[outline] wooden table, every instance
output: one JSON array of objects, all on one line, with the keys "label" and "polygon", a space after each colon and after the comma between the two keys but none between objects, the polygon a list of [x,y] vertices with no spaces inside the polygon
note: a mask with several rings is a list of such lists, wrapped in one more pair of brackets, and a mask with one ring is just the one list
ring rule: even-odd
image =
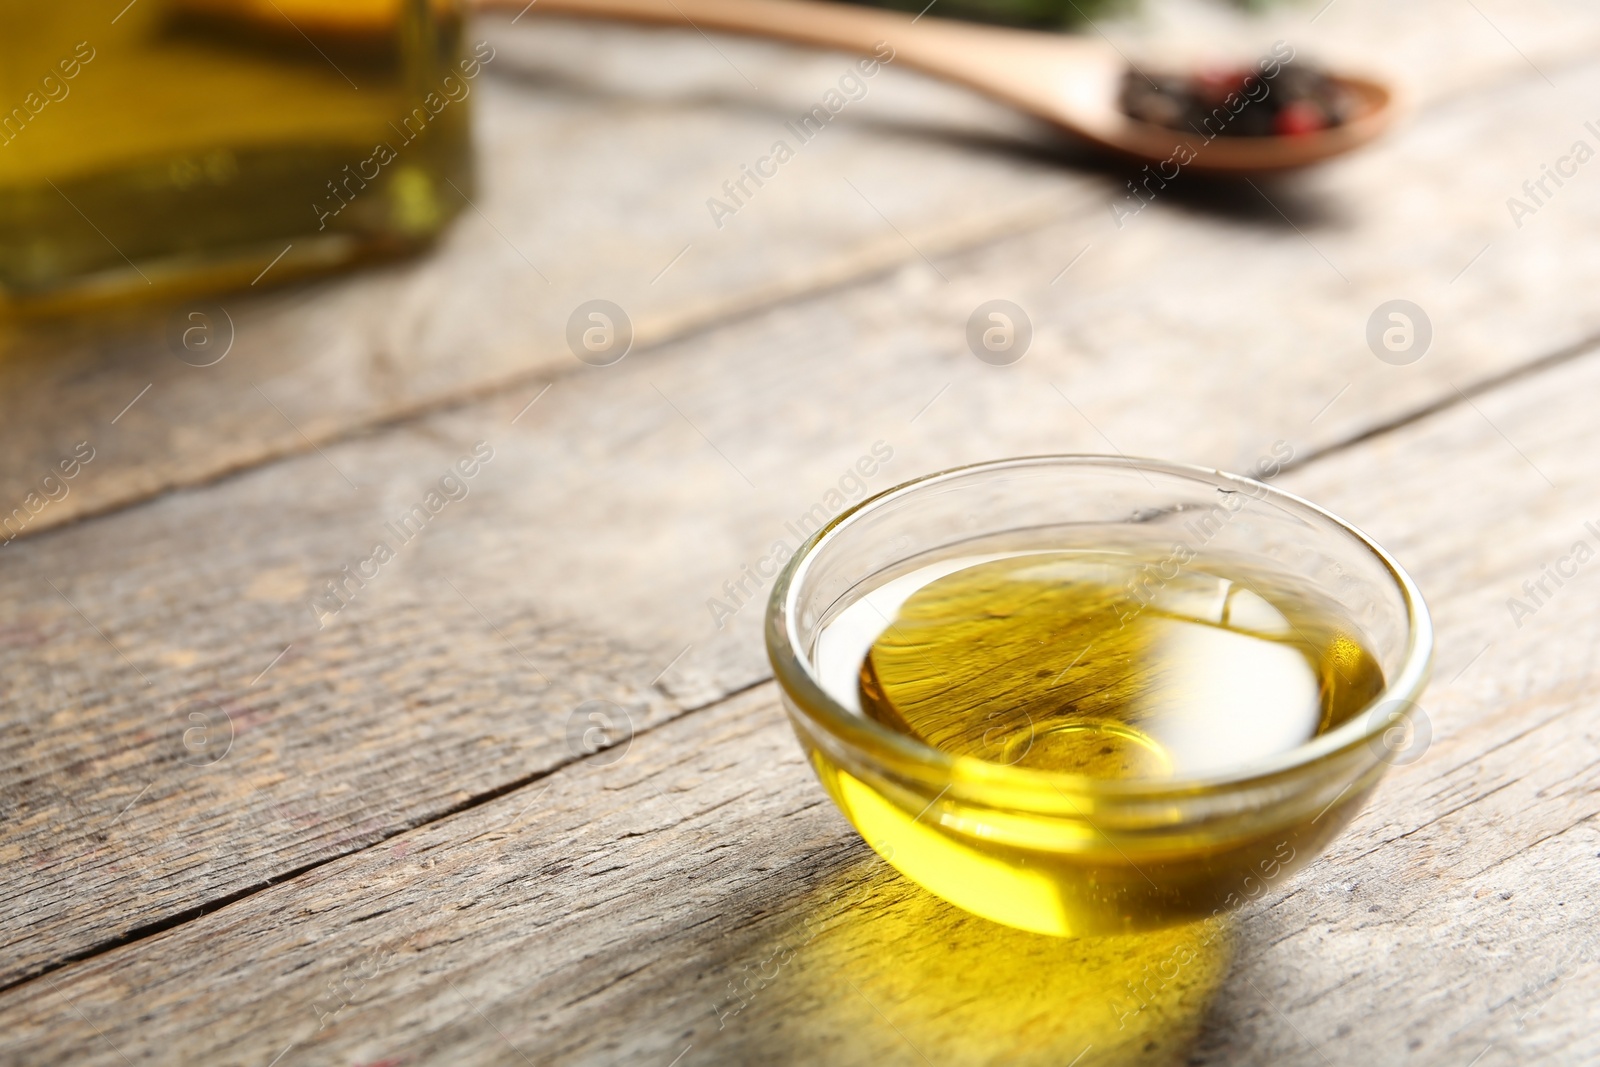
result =
[{"label": "wooden table", "polygon": [[[977,99],[892,68],[718,229],[705,205],[843,73],[849,58],[748,41],[523,18],[474,26],[498,50],[480,90],[481,191],[433,256],[328,282],[224,298],[237,332],[226,360],[196,369],[165,349],[162,313],[12,329],[0,337],[0,511],[11,512],[74,450],[93,457],[1,552],[0,1062],[268,1064],[553,1063],[1432,1063],[1595,1062],[1600,857],[1596,561],[1568,559],[1576,542],[1600,547],[1599,163],[1584,163],[1517,220],[1506,204],[1583,141],[1600,148],[1600,14],[1484,0],[1338,0],[1249,20],[1176,2],[1101,28],[1126,49],[1287,39],[1303,55],[1388,68],[1411,89],[1411,118],[1376,148],[1293,180],[1223,188],[1183,179],[1119,227],[1111,210],[1128,175]],[[878,441],[894,451],[869,490],[957,462],[1041,451],[1122,451],[1243,469],[1284,441],[1295,457],[1280,481],[1365,527],[1409,566],[1429,597],[1441,633],[1426,755],[1397,769],[1328,855],[1249,905],[1196,962],[1167,977],[1163,965],[1193,930],[1085,942],[1027,936],[959,913],[907,882],[864,847],[820,790],[781,717],[761,646],[759,598],[715,624],[709,607]],[[588,367],[566,349],[567,316],[594,297],[626,308],[637,336],[626,360]],[[989,367],[967,350],[966,317],[993,297],[1024,307],[1035,335],[1021,363]],[[1376,359],[1364,336],[1373,310],[1398,297],[1423,307],[1434,335],[1425,357],[1399,367]],[[404,543],[389,532],[480,441],[491,458]],[[336,613],[311,604],[381,541],[394,551]]]}]

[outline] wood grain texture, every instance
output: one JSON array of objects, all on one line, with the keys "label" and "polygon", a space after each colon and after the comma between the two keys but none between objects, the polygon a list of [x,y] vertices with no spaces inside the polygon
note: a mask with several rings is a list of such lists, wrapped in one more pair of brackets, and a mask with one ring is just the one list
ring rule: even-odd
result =
[{"label": "wood grain texture", "polygon": [[[1159,1060],[1191,1044],[1216,1062],[1322,1062],[1311,1047],[1383,1060],[1414,1039],[1423,1059],[1585,1053],[1588,944],[1565,911],[1590,916],[1588,856],[1593,638],[1580,585],[1515,628],[1503,601],[1581,535],[1595,449],[1582,423],[1592,361],[1574,356],[1594,332],[1596,201],[1581,177],[1517,229],[1503,202],[1581,134],[1583,117],[1469,10],[1466,23],[1432,5],[1444,21],[1400,34],[1399,55],[1434,27],[1467,74],[1389,143],[1323,174],[1247,196],[1177,188],[1118,229],[1104,206],[1114,180],[995,150],[994,112],[914,79],[886,80],[796,178],[740,217],[734,246],[666,273],[637,353],[612,369],[585,368],[560,351],[558,316],[506,279],[528,268],[483,219],[466,220],[437,259],[262,298],[241,315],[243,347],[209,375],[111,333],[62,333],[12,349],[1,394],[18,486],[86,438],[100,450],[46,525],[175,486],[193,486],[116,515],[12,543],[0,555],[1,634],[0,985],[135,937],[133,944],[18,986],[0,1004],[15,1061],[102,1056],[94,1025],[131,1055],[265,1063],[292,1040],[327,1058],[520,1059],[466,1003],[391,966],[424,926],[445,946],[422,973],[447,975],[530,1056],[595,1062],[695,1049],[708,1059],[910,1057],[894,1026],[929,1057],[1067,1060],[1087,1043],[1121,1057],[1131,1036],[1053,1017],[1049,1004],[1095,998],[1067,976],[1112,976],[1145,949],[1021,941],[948,911],[879,869],[820,798],[765,696],[668,721],[764,679],[755,597],[719,630],[706,609],[881,439],[896,451],[867,489],[950,464],[1017,452],[1125,450],[1246,468],[1280,438],[1304,458],[1444,401],[1451,411],[1308,466],[1292,484],[1372,528],[1434,592],[1444,635],[1440,683],[1483,651],[1436,714],[1436,753],[1400,774],[1328,861],[1242,927],[1241,962],[1204,1018],[1225,958],[1138,1026]],[[834,59],[741,43],[777,74],[760,106],[702,38],[573,27],[508,38],[482,117],[508,153],[479,206],[526,253],[606,235],[576,276],[602,280],[650,237],[671,257],[682,190],[722,171],[721,149],[769,127],[834,76]],[[354,563],[480,439],[496,458],[324,628],[306,604],[315,589]],[[570,839],[521,837],[492,859],[468,841],[551,785],[595,774],[555,823],[583,841],[584,804],[595,812],[590,865],[573,874]],[[355,1014],[301,1043],[303,1015],[349,967],[393,976],[396,1045]],[[966,315],[994,295],[1018,300],[1035,320],[1034,349],[1011,368],[983,366],[965,348]],[[1361,337],[1373,306],[1396,295],[1419,301],[1435,320],[1434,350],[1408,368],[1378,363]],[[1593,95],[1600,68],[1562,59],[1584,33],[1484,7],[1562,87]],[[685,778],[717,828],[684,844],[626,819],[661,809],[638,762]],[[729,981],[800,942],[792,1001],[767,996],[710,1036]],[[582,759],[583,702],[608,699],[642,736],[614,768]],[[368,916],[373,862],[436,927]],[[462,852],[447,881],[389,865],[418,825],[436,854]],[[538,206],[587,193],[627,210],[564,216]],[[848,174],[916,244],[904,243],[840,183]],[[570,1004],[527,999],[523,958]],[[845,886],[864,885],[886,919],[860,924]],[[515,913],[472,932],[479,890]],[[569,171],[538,156],[550,144],[586,146]],[[329,954],[295,940],[320,915]],[[1474,385],[1532,368],[1531,380],[1480,393]],[[971,203],[970,188],[1006,189],[1001,206]],[[908,972],[894,949],[945,967]],[[985,1017],[1026,1038],[996,1045]],[[152,380],[152,390],[111,427],[117,409]],[[800,827],[792,840],[770,840],[775,819]],[[1339,1027],[1369,1015],[1382,1023],[1366,1035]],[[647,46],[680,51],[643,65]],[[984,973],[981,997],[957,978]]]},{"label": "wood grain texture", "polygon": [[[1279,35],[1309,56],[1388,68],[1424,106],[1467,97],[1373,153],[1320,177],[1266,189],[1272,202],[1180,186],[1136,222],[1142,237],[1109,226],[1110,205],[1126,195],[1122,174],[1079,169],[1087,160],[1006,110],[892,67],[774,182],[722,229],[712,226],[705,201],[838,79],[844,57],[674,31],[645,31],[530,18],[513,27],[483,19],[476,30],[500,49],[478,90],[483,186],[435,255],[314,286],[222,299],[237,325],[235,348],[221,365],[197,370],[173,359],[162,336],[174,309],[41,329],[0,325],[0,415],[11,434],[0,464],[0,514],[10,515],[79,440],[95,445],[102,464],[27,523],[32,532],[279,457],[380,424],[554,374],[581,371],[562,338],[565,320],[580,301],[604,295],[630,310],[641,348],[721,319],[1021,231],[1106,210],[1094,237],[1046,229],[1040,266],[1052,278],[1089,242],[1099,246],[1082,265],[1109,281],[1160,263],[1198,273],[1206,261],[1172,254],[1161,218],[1174,208],[1200,250],[1216,245],[1233,268],[1254,252],[1235,225],[1241,214],[1270,237],[1286,211],[1353,284],[1322,289],[1311,270],[1293,276],[1314,296],[1266,308],[1258,329],[1205,337],[1207,343],[1271,345],[1273,363],[1359,348],[1359,324],[1375,304],[1404,290],[1431,310],[1483,309],[1484,293],[1513,294],[1517,306],[1497,322],[1441,323],[1439,341],[1482,346],[1482,368],[1505,369],[1552,344],[1597,332],[1582,302],[1556,298],[1593,280],[1594,266],[1558,241],[1565,227],[1591,225],[1584,194],[1566,195],[1525,229],[1513,231],[1503,201],[1583,133],[1581,66],[1600,37],[1600,20],[1586,11],[1433,2],[1405,6],[1344,0],[1312,22],[1294,8],[1260,22],[1158,4],[1147,19],[1103,27],[1129,52],[1236,50]],[[1029,312],[1066,319],[1074,340],[1125,359],[1130,337],[1105,331],[1061,286],[1029,298]],[[1215,301],[1182,311],[1209,335]],[[1495,99],[1504,84],[1522,85],[1517,103]],[[1043,284],[995,277],[995,290]],[[1548,322],[1549,330],[1520,330],[1530,314]],[[1327,311],[1302,320],[1308,301]],[[1274,261],[1259,276],[1285,278]],[[1456,274],[1492,245],[1457,284]]]},{"label": "wood grain texture", "polygon": [[[1583,198],[1550,205],[1565,213],[1451,284],[1444,271],[1461,237],[1442,207],[1424,252],[1435,268],[1437,351],[1409,368],[1379,364],[1359,337],[1372,301],[1389,294],[1396,248],[1415,241],[1378,190],[1418,188],[1470,172],[1434,154],[1484,136],[1496,108],[1525,111],[1544,85],[1525,79],[1455,114],[1420,144],[1400,137],[1322,191],[1358,222],[1308,241],[1292,227],[1243,227],[1160,201],[1120,231],[1099,215],[928,264],[919,259],[875,283],[776,308],[599,369],[580,367],[529,408],[542,385],[412,421],[50,537],[15,541],[0,572],[16,611],[5,652],[7,701],[24,712],[7,723],[12,833],[0,848],[25,864],[6,874],[6,980],[15,980],[338,856],[573,759],[567,720],[586,699],[615,701],[642,727],[766,678],[758,636],[759,598],[726,592],[780,542],[797,543],[786,524],[822,503],[876,440],[897,453],[866,485],[875,490],[923,471],[1006,453],[1122,450],[1246,468],[1283,438],[1303,456],[1565,346],[1597,324],[1570,287],[1508,284],[1559,248],[1581,282],[1588,253],[1554,224],[1595,227]],[[355,565],[477,439],[500,450],[461,503],[452,505],[324,630],[307,601],[345,565]],[[965,347],[965,310],[1000,292],[1036,309],[1035,349],[1009,369],[981,365]],[[196,712],[232,722],[238,748],[216,766],[184,745]],[[1317,249],[1372,273],[1366,296],[1350,294]],[[1508,285],[1493,305],[1467,281],[1492,267]],[[1487,173],[1451,196],[1484,195],[1504,176]],[[719,628],[707,605],[713,597],[740,609]],[[1050,282],[1085,244],[1091,252],[1056,286]],[[116,460],[106,455],[84,469],[84,483]]]},{"label": "wood grain texture", "polygon": [[[623,88],[568,78],[546,60],[563,46],[560,29],[532,19],[514,27],[486,18],[475,31],[498,49],[476,88],[481,187],[432,255],[267,294],[248,292],[216,298],[232,321],[233,345],[224,361],[204,369],[186,365],[170,352],[167,326],[195,302],[92,319],[0,324],[0,412],[13,441],[0,461],[0,497],[7,516],[79,440],[95,444],[102,465],[29,522],[32,531],[309,448],[359,429],[559,371],[582,370],[565,340],[567,319],[583,301],[604,297],[626,307],[640,349],[725,318],[1078,212],[1103,180],[1018,154],[969,152],[958,139],[976,130],[1029,133],[1026,123],[951,90],[909,107],[946,120],[937,138],[872,120],[887,92],[874,93],[809,146],[730,223],[716,227],[706,201],[785,134],[783,123],[833,85],[853,60],[730,40],[714,47],[693,31],[631,36],[623,59],[634,78]],[[757,95],[728,63],[762,71],[765,90]],[[869,89],[899,75],[889,67]]]},{"label": "wood grain texture", "polygon": [[[109,971],[119,953],[84,965],[97,976],[86,983],[56,975],[11,994],[3,1010],[16,1062],[62,1055],[114,1061],[156,1054],[219,1063],[263,1062],[292,1042],[297,1062],[667,1062],[691,1043],[699,1062],[916,1060],[913,1046],[940,1062],[1058,1062],[1045,1052],[1090,1043],[1136,1051],[1155,1040],[1169,1062],[1179,1055],[1226,960],[1222,937],[1208,968],[1119,1033],[1105,991],[1183,937],[1182,931],[1084,944],[1005,931],[939,903],[878,864],[822,797],[767,688],[763,689],[639,738],[623,760],[607,767],[585,762],[481,808],[301,877],[265,930],[255,912],[214,915],[141,947],[136,974]],[[174,1047],[164,1027],[111,1029],[100,996],[135,989],[147,1020],[226,1013],[233,1022]],[[174,969],[206,924],[240,959],[253,959],[225,989]],[[57,1011],[83,1010],[105,1033],[88,1043]],[[491,944],[501,966],[476,964]],[[359,911],[351,910],[351,879],[361,884]]]},{"label": "wood grain texture", "polygon": [[[10,991],[0,1003],[12,1063],[66,1058],[92,1063],[165,1056],[222,1063],[339,1062],[680,1062],[1070,1062],[1165,1062],[1236,1063],[1588,1061],[1598,1053],[1593,1025],[1596,832],[1596,671],[1591,562],[1517,627],[1504,602],[1582,536],[1600,477],[1589,399],[1600,386],[1600,357],[1588,357],[1303,468],[1287,481],[1363,525],[1397,551],[1429,593],[1441,634],[1440,678],[1425,701],[1435,736],[1421,761],[1393,770],[1370,807],[1322,860],[1242,914],[1231,937],[1183,929],[1141,941],[1058,941],[1013,933],[955,912],[890,873],[855,839],[813,781],[766,686],[639,736],[615,763],[592,759],[185,924]],[[1125,1018],[1120,983],[1188,937],[1215,948],[1165,986],[1149,1011]]]}]

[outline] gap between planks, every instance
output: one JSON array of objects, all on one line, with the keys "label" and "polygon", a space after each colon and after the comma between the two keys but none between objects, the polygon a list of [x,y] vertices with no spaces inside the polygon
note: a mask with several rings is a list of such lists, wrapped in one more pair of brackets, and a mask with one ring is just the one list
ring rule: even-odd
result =
[{"label": "gap between planks", "polygon": [[[413,424],[434,415],[460,410],[492,399],[506,391],[569,379],[588,368],[572,367],[562,370],[559,363],[511,373],[410,403],[378,415],[355,419],[346,425],[314,437],[301,433],[292,444],[262,452],[253,458],[79,512],[57,522],[34,523],[11,539],[19,542],[87,521],[118,514],[178,493],[210,487],[331,446]],[[702,316],[689,315],[668,320],[638,346],[640,355],[859,285],[883,280],[912,261],[912,256],[874,256],[870,249],[848,252],[842,265],[824,266],[790,284],[779,282]],[[979,252],[1047,225],[1069,221],[1086,202],[1053,194],[1026,204],[1023,209],[989,220],[990,227],[974,233],[935,234],[922,242],[933,255],[943,257]]]},{"label": "gap between planks", "polygon": [[[367,852],[395,838],[487,804],[606,752],[609,747],[557,763],[549,767],[490,788],[426,817],[407,823],[359,848],[322,857],[235,891],[131,929],[121,935],[61,957],[50,966],[0,985],[0,996],[45,977],[65,967],[159,935],[334,862]],[[771,683],[771,677],[764,677],[732,689],[712,700],[690,707],[630,735],[630,741],[698,713],[710,710]]]},{"label": "gap between planks", "polygon": [[[308,454],[324,445],[334,445],[419,422],[435,414],[463,409],[517,388],[567,379],[580,372],[546,367],[505,375],[352,423],[300,445],[262,453],[254,459],[78,514],[59,524],[31,529],[17,536],[18,541],[137,508],[174,494],[203,488]],[[157,936],[341,859],[359,855],[395,838],[494,801],[593,758],[587,754],[503,783],[399,828],[359,848],[317,859],[62,957],[41,970],[0,985],[0,995],[70,966]],[[1373,441],[1505,387],[1559,368],[1600,348],[1599,331],[1503,371],[1492,374],[1284,464],[1279,474],[1302,470],[1316,462]],[[641,354],[884,277],[906,265],[899,259],[803,281],[789,289],[780,285],[704,318],[672,322],[640,349]],[[1071,217],[1058,205],[1020,214],[985,232],[957,238],[934,253],[943,257],[979,252],[1005,243],[1043,223],[1064,221]],[[773,682],[769,674],[687,709],[635,733],[636,737],[695,714],[708,711]],[[1427,103],[1427,111],[1534,77],[1528,71],[1485,85],[1475,85]],[[1583,58],[1559,68],[1590,66],[1593,59]]]},{"label": "gap between planks", "polygon": [[[544,382],[553,384],[580,372],[545,367],[505,375],[354,422],[314,438],[301,436],[300,443],[262,453],[252,459],[75,514],[57,523],[34,524],[12,539],[22,541],[82,523],[127,511],[178,493],[209,487],[305,455],[326,445],[336,445],[487,401],[506,391]],[[727,326],[737,325],[765,314],[886,277],[905,266],[908,259],[869,263],[856,270],[823,271],[790,287],[779,284],[702,318],[686,318],[669,324],[640,348],[640,355]],[[1559,365],[1600,344],[1600,332],[1546,355],[1469,385],[1435,401],[1284,464],[1280,473],[1298,469],[1318,458],[1346,450],[1506,384]],[[989,232],[957,238],[934,250],[934,255],[951,256],[984,251],[1051,222],[1066,221],[1068,214],[1042,206],[1006,219]],[[1418,113],[1445,108],[1461,100],[1533,79],[1536,75],[1519,67],[1514,74],[1490,83],[1475,84],[1427,102]],[[1593,57],[1579,57],[1555,69],[1558,73],[1593,65]]]},{"label": "gap between planks", "polygon": [[1275,477],[1301,469],[1316,461],[1348,450],[1505,387],[1560,367],[1600,348],[1600,331],[1542,356],[1443,394],[1439,398],[1371,426],[1348,437],[1310,451],[1281,465]]},{"label": "gap between planks", "polygon": [[[595,753],[561,762],[478,793],[429,817],[416,820],[357,849],[326,856],[241,889],[133,929],[124,934],[62,957],[50,966],[0,986],[0,996],[71,965],[159,935],[341,859],[362,854],[395,838],[487,804],[599,755]],[[1283,467],[1281,473],[1301,470],[1313,463],[1390,434],[1509,385],[1546,373],[1595,351],[1600,345],[1600,334],[1595,334],[1501,373],[1489,377],[1315,451]],[[633,734],[634,738],[709,710],[774,682],[769,674],[687,709]],[[109,510],[137,507],[151,497]],[[400,424],[408,420],[394,417],[383,422]],[[457,405],[441,403],[440,410]],[[206,482],[220,480],[228,475],[220,475]]]}]

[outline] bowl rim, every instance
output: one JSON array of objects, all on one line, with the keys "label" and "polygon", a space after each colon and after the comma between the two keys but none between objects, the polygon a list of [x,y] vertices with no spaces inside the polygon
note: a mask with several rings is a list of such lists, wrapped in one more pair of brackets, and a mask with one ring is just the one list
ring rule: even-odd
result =
[{"label": "bowl rim", "polygon": [[[1209,467],[1124,455],[1061,453],[1004,458],[951,467],[913,478],[866,498],[834,517],[801,545],[776,578],[766,611],[766,644],[776,681],[796,711],[835,740],[881,765],[887,756],[902,766],[948,782],[963,780],[1071,795],[1138,800],[1163,799],[1267,786],[1374,742],[1395,720],[1372,714],[1374,710],[1396,702],[1411,709],[1430,678],[1434,641],[1433,621],[1418,586],[1390,553],[1357,527],[1324,508],[1268,483]],[[1019,767],[941,751],[843,707],[816,681],[808,655],[798,645],[797,595],[813,561],[853,520],[893,502],[966,476],[1039,466],[1108,467],[1145,471],[1211,483],[1236,484],[1263,498],[1350,536],[1383,566],[1401,595],[1407,616],[1406,645],[1399,669],[1376,696],[1346,722],[1291,749],[1220,774],[1180,779],[1102,779],[1065,772]]]}]

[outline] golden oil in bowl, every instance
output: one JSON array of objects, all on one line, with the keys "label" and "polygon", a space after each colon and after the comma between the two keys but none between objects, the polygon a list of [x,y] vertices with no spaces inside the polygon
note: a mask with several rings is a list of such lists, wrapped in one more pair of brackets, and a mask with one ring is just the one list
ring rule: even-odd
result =
[{"label": "golden oil in bowl", "polygon": [[880,628],[859,668],[857,697],[865,715],[948,753],[1101,779],[1157,779],[1221,773],[1252,759],[1286,752],[1354,717],[1384,688],[1382,669],[1331,605],[1275,587],[1270,574],[1249,574],[1236,566],[1223,575],[1191,567],[1161,582],[1162,558],[1090,551],[1036,553],[934,568],[908,579],[931,578],[908,595],[885,625],[880,596],[862,600],[834,626]]},{"label": "golden oil in bowl", "polygon": [[1412,711],[1431,656],[1431,627],[1415,586],[1378,546],[1318,508],[1261,484],[1211,471],[1109,457],[1038,457],[946,471],[869,500],[816,535],[780,577],[768,615],[768,646],[792,723],[823,785],[867,843],[909,878],[968,911],[1014,927],[1063,936],[1145,929],[1221,914],[1270,890],[1319,853],[1367,798],[1390,762],[1384,731]]}]

